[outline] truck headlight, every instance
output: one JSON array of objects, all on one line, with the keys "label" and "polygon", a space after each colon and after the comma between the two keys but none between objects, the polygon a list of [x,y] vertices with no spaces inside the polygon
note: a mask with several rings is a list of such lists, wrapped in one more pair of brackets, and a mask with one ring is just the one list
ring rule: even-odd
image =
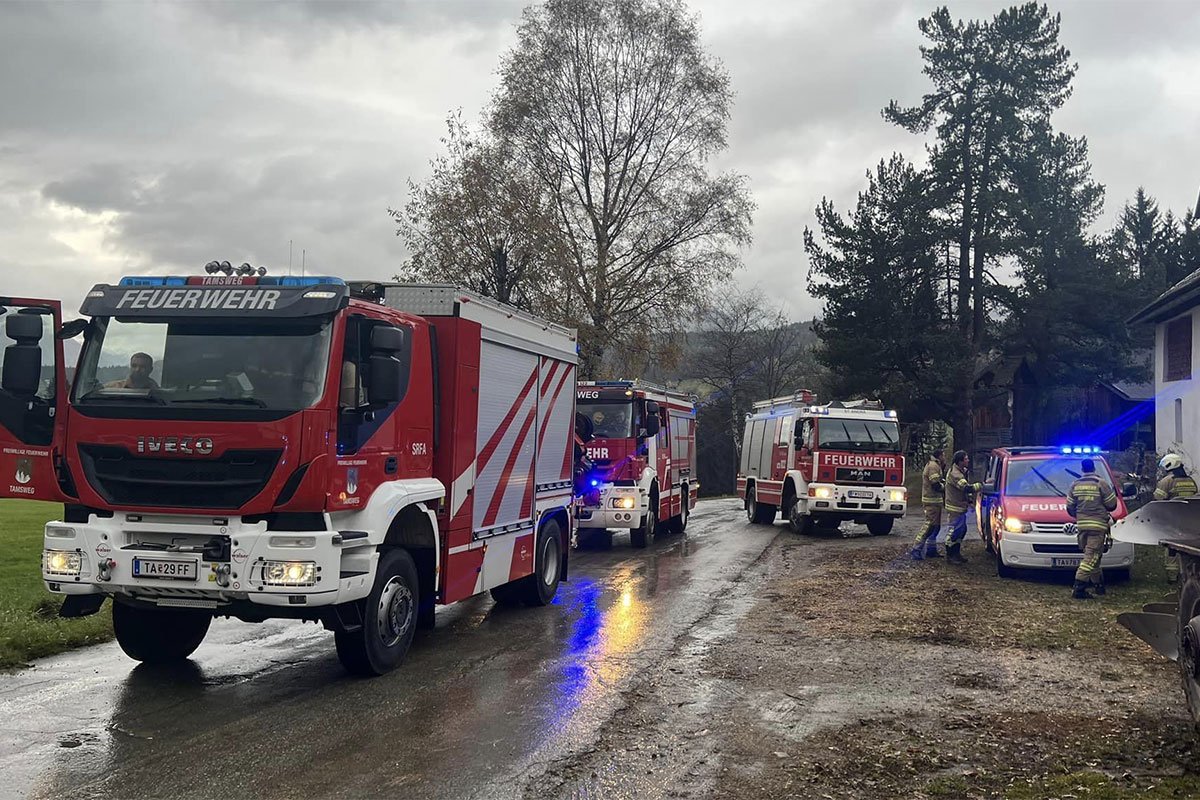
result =
[{"label": "truck headlight", "polygon": [[612,499],[612,505],[614,508],[626,510],[634,509],[636,505],[636,499],[631,496],[623,496]]},{"label": "truck headlight", "polygon": [[822,499],[830,499],[833,495],[832,489],[828,487],[809,487],[809,496]]},{"label": "truck headlight", "polygon": [[264,561],[262,567],[263,585],[292,587],[299,586],[311,586],[316,584],[316,563],[309,561]]},{"label": "truck headlight", "polygon": [[894,502],[903,502],[906,498],[906,489],[894,489],[889,491],[889,501]]},{"label": "truck headlight", "polygon": [[43,572],[48,575],[67,576],[80,576],[82,567],[82,557],[80,553],[72,551],[52,550],[44,550],[42,563]]},{"label": "truck headlight", "polygon": [[1007,532],[1018,533],[1029,532],[1032,528],[1031,524],[1023,521],[1015,517],[1007,517],[1004,522],[1004,527]]}]

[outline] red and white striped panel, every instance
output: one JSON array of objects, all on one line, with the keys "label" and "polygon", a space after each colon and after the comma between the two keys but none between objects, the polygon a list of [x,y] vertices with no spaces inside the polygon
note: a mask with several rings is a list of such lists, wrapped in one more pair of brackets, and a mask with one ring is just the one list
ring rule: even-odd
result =
[{"label": "red and white striped panel", "polygon": [[486,341],[481,344],[478,415],[477,450],[473,499],[473,529],[477,531],[531,520],[533,511],[531,499],[536,435],[535,426],[538,400],[539,356]]},{"label": "red and white striped panel", "polygon": [[541,378],[539,386],[539,420],[536,477],[536,484],[540,486],[570,480],[574,430],[575,366],[558,360],[544,357],[541,360]]}]

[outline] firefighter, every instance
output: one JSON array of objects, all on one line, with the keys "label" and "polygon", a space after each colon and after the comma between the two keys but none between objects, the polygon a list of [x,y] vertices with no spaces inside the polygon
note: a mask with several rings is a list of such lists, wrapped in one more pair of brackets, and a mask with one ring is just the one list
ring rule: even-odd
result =
[{"label": "firefighter", "polygon": [[1082,459],[1081,466],[1083,473],[1071,486],[1067,494],[1066,512],[1076,520],[1084,555],[1075,576],[1072,598],[1077,599],[1090,599],[1088,592],[1089,585],[1093,586],[1098,595],[1105,594],[1102,571],[1100,564],[1110,529],[1110,513],[1117,508],[1117,497],[1114,489],[1095,473],[1095,465],[1093,459]]},{"label": "firefighter", "polygon": [[944,502],[945,514],[950,525],[950,532],[946,541],[946,558],[949,563],[964,564],[967,560],[961,556],[961,544],[966,534],[967,524],[967,512],[971,494],[980,490],[982,484],[968,482],[969,456],[964,450],[954,452],[952,464],[944,484],[945,501]]},{"label": "firefighter", "polygon": [[[1158,483],[1153,496],[1155,500],[1171,500],[1196,496],[1200,492],[1194,479],[1186,473],[1180,454],[1168,453],[1158,462],[1165,475]],[[1163,548],[1164,561],[1168,582],[1173,583],[1177,581],[1179,572],[1178,560],[1168,549]]]},{"label": "firefighter", "polygon": [[944,497],[944,479],[945,467],[943,459],[944,449],[938,446],[931,454],[922,474],[922,502],[924,513],[925,526],[919,531],[911,552],[912,559],[918,561],[924,558],[939,558],[936,540],[941,526]]},{"label": "firefighter", "polygon": [[127,378],[113,381],[106,384],[104,388],[133,389],[143,389],[150,390],[157,389],[158,385],[150,376],[154,368],[154,360],[148,353],[138,352],[131,357],[129,365],[129,372]]}]

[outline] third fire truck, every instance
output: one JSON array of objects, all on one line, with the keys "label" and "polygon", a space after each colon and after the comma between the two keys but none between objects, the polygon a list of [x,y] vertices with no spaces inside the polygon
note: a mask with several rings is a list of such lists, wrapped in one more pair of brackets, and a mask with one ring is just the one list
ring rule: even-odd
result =
[{"label": "third fire truck", "polygon": [[594,466],[584,482],[579,519],[580,534],[589,529],[596,535],[611,536],[611,528],[629,528],[633,547],[647,547],[658,528],[677,533],[684,531],[698,492],[695,433],[696,420],[695,397],[636,381],[579,382],[576,397],[577,410],[593,438],[587,443],[587,455]]},{"label": "third fire truck", "polygon": [[769,525],[780,511],[796,532],[809,532],[814,525],[835,526],[848,519],[865,524],[872,535],[887,535],[906,509],[905,462],[901,452],[897,416],[876,401],[848,401],[816,405],[809,390],[756,403],[746,420],[737,484],[750,522]]}]

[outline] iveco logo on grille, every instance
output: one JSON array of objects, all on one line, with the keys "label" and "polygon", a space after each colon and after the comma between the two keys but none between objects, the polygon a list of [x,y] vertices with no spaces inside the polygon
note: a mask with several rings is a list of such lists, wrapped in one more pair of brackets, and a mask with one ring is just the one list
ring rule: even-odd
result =
[{"label": "iveco logo on grille", "polygon": [[174,453],[207,455],[212,453],[214,448],[212,439],[208,437],[178,436],[164,436],[160,437],[148,436],[142,436],[137,438],[137,453]]}]

